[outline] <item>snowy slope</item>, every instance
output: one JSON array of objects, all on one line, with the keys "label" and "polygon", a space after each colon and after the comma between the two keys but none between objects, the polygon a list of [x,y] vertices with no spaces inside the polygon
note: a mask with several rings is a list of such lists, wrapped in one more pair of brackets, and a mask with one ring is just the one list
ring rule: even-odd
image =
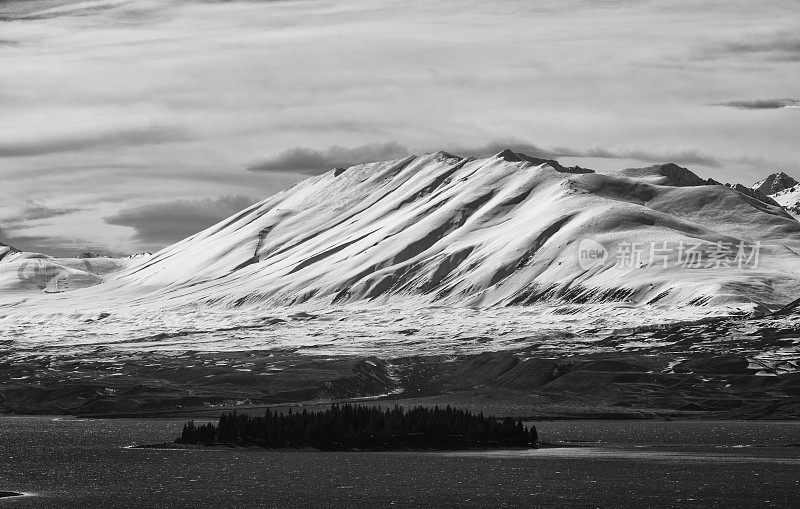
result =
[{"label": "snowy slope", "polygon": [[0,296],[16,299],[44,292],[49,293],[65,292],[99,284],[109,275],[139,262],[135,259],[102,257],[88,258],[56,258],[41,254],[21,252],[10,246],[0,244]]},{"label": "snowy slope", "polygon": [[796,216],[800,213],[800,183],[780,191],[770,196],[772,198],[789,212]]},{"label": "snowy slope", "polygon": [[778,172],[772,174],[765,178],[755,183],[751,189],[761,192],[766,195],[774,195],[789,188],[797,186],[799,184],[797,180],[783,172]]},{"label": "snowy slope", "polygon": [[753,190],[763,193],[772,199],[791,214],[796,217],[800,214],[800,182],[783,172],[778,172],[770,175],[764,179],[757,182],[752,186]]},{"label": "snowy slope", "polygon": [[[508,151],[486,159],[462,158],[441,152],[358,166],[310,178],[206,230],[173,245],[91,288],[29,301],[29,305],[73,310],[132,305],[165,307],[204,304],[225,307],[283,305],[312,301],[326,305],[365,300],[384,302],[406,298],[422,304],[485,306],[550,302],[594,302],[655,303],[661,306],[760,304],[775,308],[795,299],[800,291],[800,224],[780,209],[724,186],[709,185],[686,170],[669,164],[605,174],[560,168]],[[680,246],[695,245],[707,261],[718,245],[734,246],[760,242],[758,266],[688,268],[679,264]],[[582,268],[578,255],[580,244],[588,238],[608,249],[608,259],[602,264]],[[624,246],[634,243],[645,250],[645,259],[624,265]],[[650,265],[646,257],[653,243],[670,249]]]},{"label": "snowy slope", "polygon": [[15,253],[18,252],[16,249],[11,246],[10,246],[0,243],[0,261],[1,261],[7,256]]}]

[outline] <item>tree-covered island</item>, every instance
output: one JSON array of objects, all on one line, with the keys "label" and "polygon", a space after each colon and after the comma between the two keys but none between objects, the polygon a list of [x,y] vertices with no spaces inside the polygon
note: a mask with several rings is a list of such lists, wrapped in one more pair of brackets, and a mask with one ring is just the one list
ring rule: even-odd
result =
[{"label": "tree-covered island", "polygon": [[502,419],[453,408],[431,408],[419,407],[407,410],[397,405],[389,409],[349,404],[341,405],[334,404],[328,410],[280,413],[267,410],[262,417],[234,412],[223,414],[216,425],[212,423],[196,425],[192,420],[185,424],[181,436],[174,441],[178,444],[256,446],[267,448],[297,448],[310,447],[323,450],[456,450],[527,447],[535,447],[538,442],[536,426],[528,428],[520,421],[507,417]]}]

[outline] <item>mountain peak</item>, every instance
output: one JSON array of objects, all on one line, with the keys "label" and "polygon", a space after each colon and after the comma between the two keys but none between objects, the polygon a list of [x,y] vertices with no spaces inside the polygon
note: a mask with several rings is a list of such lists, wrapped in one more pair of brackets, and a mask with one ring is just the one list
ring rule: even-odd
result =
[{"label": "mountain peak", "polygon": [[781,171],[770,175],[764,179],[759,181],[752,186],[752,189],[759,191],[766,195],[771,195],[790,188],[798,184],[798,181],[792,177]]},{"label": "mountain peak", "polygon": [[500,158],[510,162],[519,162],[524,159],[518,154],[514,152],[509,148],[505,149],[494,156],[496,158]]},{"label": "mountain peak", "polygon": [[21,252],[12,246],[1,242],[0,242],[0,249],[6,249],[11,252]]},{"label": "mountain peak", "polygon": [[515,152],[508,148],[493,156],[496,158],[502,159],[508,162],[520,162],[525,161],[537,165],[547,164],[552,168],[561,173],[573,173],[577,174],[594,173],[594,170],[583,168],[579,166],[565,167],[555,160],[551,159],[546,159],[537,157],[533,157],[521,152]]},{"label": "mountain peak", "polygon": [[703,179],[690,170],[673,163],[664,163],[641,168],[631,168],[619,171],[620,174],[630,177],[642,179],[646,179],[656,184],[680,187],[686,187],[708,185],[713,183]]},{"label": "mountain peak", "polygon": [[691,186],[706,185],[709,183],[688,169],[671,162],[655,166],[660,174],[666,177],[670,183],[670,185],[681,186]]},{"label": "mountain peak", "polygon": [[20,251],[16,249],[12,246],[4,244],[5,243],[0,242],[0,260],[2,260],[7,255],[19,253]]}]

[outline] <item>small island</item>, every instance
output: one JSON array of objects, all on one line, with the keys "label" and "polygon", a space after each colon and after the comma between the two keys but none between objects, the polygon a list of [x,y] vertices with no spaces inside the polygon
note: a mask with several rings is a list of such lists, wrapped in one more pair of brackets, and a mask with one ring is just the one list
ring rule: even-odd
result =
[{"label": "small island", "polygon": [[211,446],[217,445],[236,446],[256,446],[270,449],[309,448],[327,451],[454,450],[513,448],[531,448],[538,444],[538,435],[535,425],[528,429],[522,422],[508,417],[501,419],[451,407],[431,408],[419,407],[407,410],[397,404],[392,408],[383,410],[377,407],[346,404],[342,405],[335,404],[325,411],[279,413],[268,410],[262,417],[232,412],[222,415],[216,425],[212,423],[196,425],[192,420],[185,424],[181,436],[175,440],[175,444]]}]

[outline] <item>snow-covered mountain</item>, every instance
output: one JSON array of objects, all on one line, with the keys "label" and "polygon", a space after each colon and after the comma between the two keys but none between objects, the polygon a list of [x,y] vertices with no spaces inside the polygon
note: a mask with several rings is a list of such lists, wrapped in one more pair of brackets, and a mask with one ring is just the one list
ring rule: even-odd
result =
[{"label": "snow-covered mountain", "polygon": [[75,258],[57,258],[38,253],[23,252],[9,246],[0,243],[0,296],[12,299],[25,298],[38,293],[58,293],[93,286],[103,282],[105,277],[138,262],[138,260],[123,258],[111,258],[103,256],[82,256]]},{"label": "snow-covered mountain", "polygon": [[771,195],[772,198],[791,214],[796,217],[800,217],[800,184]]},{"label": "snow-covered mountain", "polygon": [[766,178],[753,185],[752,189],[763,192],[791,214],[797,217],[800,213],[800,183],[792,177],[782,172],[778,172],[770,175]]},{"label": "snow-covered mountain", "polygon": [[789,212],[796,216],[800,215],[800,184],[797,184],[792,187],[783,190],[770,196],[772,198]]},{"label": "snow-covered mountain", "polygon": [[17,250],[11,246],[1,243],[0,244],[0,261],[1,261],[7,256],[18,252],[18,250]]},{"label": "snow-covered mountain", "polygon": [[[98,414],[194,408],[248,401],[259,403],[426,394],[464,394],[464,401],[502,399],[502,405],[559,400],[553,414],[619,411],[648,408],[697,411],[757,405],[741,415],[793,415],[791,409],[775,413],[774,400],[789,398],[800,360],[797,345],[791,345],[799,318],[786,306],[800,295],[800,223],[758,190],[704,180],[685,168],[667,164],[600,174],[507,151],[485,159],[463,158],[441,152],[339,169],[306,180],[160,252],[140,258],[53,258],[0,246],[0,366],[6,375],[0,411]],[[530,385],[543,374],[543,387]],[[484,373],[485,380],[462,373]],[[499,372],[484,371],[495,362]]]},{"label": "snow-covered mountain", "polygon": [[781,209],[739,191],[701,179],[688,170],[671,164],[599,174],[506,151],[486,159],[464,158],[441,152],[335,170],[306,180],[156,254],[91,288],[52,296],[36,305],[57,305],[79,310],[94,304],[125,306],[130,303],[166,306],[205,304],[232,307],[256,305],[286,305],[315,300],[327,304],[368,300],[384,302],[407,298],[423,304],[448,304],[478,307],[553,302],[619,302],[673,306],[704,305],[780,307],[800,295],[800,224]]},{"label": "snow-covered mountain", "polygon": [[774,195],[787,189],[798,185],[799,184],[797,180],[783,172],[778,172],[772,174],[765,178],[755,183],[751,188],[767,195]]}]

